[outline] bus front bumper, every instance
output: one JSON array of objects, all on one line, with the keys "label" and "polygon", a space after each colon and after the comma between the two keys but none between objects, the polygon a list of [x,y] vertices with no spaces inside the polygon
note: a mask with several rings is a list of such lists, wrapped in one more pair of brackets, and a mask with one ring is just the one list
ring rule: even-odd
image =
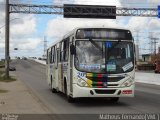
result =
[{"label": "bus front bumper", "polygon": [[86,97],[134,97],[134,85],[132,85],[129,87],[113,88],[95,88],[81,87],[76,84],[73,84],[73,92],[72,96],[73,98]]}]

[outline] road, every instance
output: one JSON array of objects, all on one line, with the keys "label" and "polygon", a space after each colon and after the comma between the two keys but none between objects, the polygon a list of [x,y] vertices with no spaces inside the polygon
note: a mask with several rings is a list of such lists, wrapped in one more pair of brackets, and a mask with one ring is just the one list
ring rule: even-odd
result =
[{"label": "road", "polygon": [[12,62],[12,65],[16,66],[17,71],[16,71],[12,73],[14,74],[28,86],[44,105],[49,109],[51,113],[62,114],[90,114],[121,113],[158,113],[160,110],[160,86],[156,85],[152,85],[141,83],[136,83],[135,92],[135,97],[133,98],[120,98],[120,102],[112,104],[104,98],[98,99],[79,99],[77,102],[73,103],[68,103],[65,97],[62,93],[51,93],[51,92],[48,85],[46,81],[46,70],[44,65],[35,62],[30,60],[17,60]]}]

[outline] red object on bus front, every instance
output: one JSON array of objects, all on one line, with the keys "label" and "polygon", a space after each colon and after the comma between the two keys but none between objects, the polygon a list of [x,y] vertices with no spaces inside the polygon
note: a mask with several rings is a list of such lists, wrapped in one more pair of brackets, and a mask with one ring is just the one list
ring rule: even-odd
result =
[{"label": "red object on bus front", "polygon": [[155,63],[155,73],[160,73],[160,60],[157,60]]},{"label": "red object on bus front", "polygon": [[133,91],[131,90],[124,90],[123,89],[122,94],[132,94]]}]

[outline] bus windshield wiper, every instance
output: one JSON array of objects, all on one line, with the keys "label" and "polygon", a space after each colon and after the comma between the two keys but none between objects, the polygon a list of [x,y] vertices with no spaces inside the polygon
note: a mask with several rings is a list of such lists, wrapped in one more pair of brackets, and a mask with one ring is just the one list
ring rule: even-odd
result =
[{"label": "bus windshield wiper", "polygon": [[93,44],[94,48],[95,47],[99,50],[103,52],[103,50],[96,42],[91,39],[88,40]]}]

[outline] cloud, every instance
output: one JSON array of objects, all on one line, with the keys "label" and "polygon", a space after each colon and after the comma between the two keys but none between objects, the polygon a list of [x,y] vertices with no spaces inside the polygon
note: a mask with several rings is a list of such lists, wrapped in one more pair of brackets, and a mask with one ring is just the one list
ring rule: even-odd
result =
[{"label": "cloud", "polygon": [[0,3],[4,2],[4,0],[0,0]]},{"label": "cloud", "polygon": [[131,17],[128,22],[128,25],[127,23],[125,27],[130,29],[133,30],[137,30],[135,31],[139,30],[138,31],[144,30],[148,28],[148,22],[149,22],[148,18],[140,17]]},{"label": "cloud", "polygon": [[149,30],[153,31],[154,30],[159,30],[160,28],[160,20],[158,19],[151,19],[148,25],[149,26]]},{"label": "cloud", "polygon": [[153,7],[157,8],[157,7],[160,3],[160,1],[158,0],[148,0],[148,5],[151,7]]},{"label": "cloud", "polygon": [[20,42],[16,40],[13,40],[11,44],[12,44],[12,45],[11,49],[18,48],[20,50],[31,50],[35,49],[41,44],[42,40],[39,38],[25,38],[27,39],[24,38],[20,40],[22,41]]},{"label": "cloud", "polygon": [[[35,38],[33,37],[34,35],[37,31],[37,19],[34,15],[28,14],[30,15],[22,14],[10,14],[10,50],[13,50],[15,46],[16,47],[20,49],[24,49],[31,50],[36,49],[40,44],[40,40],[39,38]],[[0,51],[1,55],[2,53],[4,54],[5,30],[5,12],[4,10],[5,6],[4,1],[0,0],[0,33]],[[16,1],[16,3],[20,3],[20,1]],[[14,2],[15,4],[15,1],[9,1],[13,3]]]},{"label": "cloud", "polygon": [[111,0],[113,1],[109,0],[102,0],[98,1],[96,0],[92,0],[92,3],[91,0],[75,0],[74,3],[77,4],[84,4],[88,5],[86,4],[93,5],[111,5],[120,6],[121,5],[119,1],[117,0]]},{"label": "cloud", "polygon": [[142,6],[147,5],[147,0],[119,0],[122,5],[122,6],[126,7],[130,7],[133,8]]},{"label": "cloud", "polygon": [[5,44],[4,43],[0,43],[0,48],[4,48],[5,46]]},{"label": "cloud", "polygon": [[49,21],[48,25],[47,34],[49,37],[60,38],[67,33],[72,30],[78,27],[94,27],[92,26],[97,27],[120,27],[120,24],[117,24],[116,21],[112,20],[96,19],[77,19],[73,18],[75,19],[65,18],[56,18],[58,19],[53,19]]},{"label": "cloud", "polygon": [[75,1],[73,0],[53,0],[53,4],[60,5],[73,3]]},{"label": "cloud", "polygon": [[53,0],[53,3],[57,5],[70,4],[78,4],[93,5],[112,5],[121,6],[120,2],[117,0],[111,0],[113,1],[109,0],[99,0],[101,1],[93,0]]},{"label": "cloud", "polygon": [[[5,12],[4,14],[5,9],[4,2],[3,0],[0,0],[0,27],[1,28],[1,26],[5,25],[4,24]],[[0,30],[1,30],[1,29],[0,29]]]},{"label": "cloud", "polygon": [[[121,25],[119,24],[118,23],[117,25],[116,20],[102,19],[75,19],[77,18],[71,19],[58,17],[53,19],[48,22],[47,34],[49,37],[53,37],[57,38],[61,37],[70,31],[77,27],[93,27],[91,26],[98,27],[116,27]],[[86,4],[93,5],[115,5],[119,6],[121,5],[119,1],[115,0],[104,0],[98,1],[96,0],[92,0],[92,2],[89,0],[53,0],[54,4],[83,4],[88,5]]]},{"label": "cloud", "polygon": [[15,38],[16,37],[21,37],[21,36],[34,34],[36,31],[36,17],[35,19],[34,15],[20,15],[18,14],[13,17],[15,18],[19,18],[15,20],[14,20],[11,25],[11,36]]}]

